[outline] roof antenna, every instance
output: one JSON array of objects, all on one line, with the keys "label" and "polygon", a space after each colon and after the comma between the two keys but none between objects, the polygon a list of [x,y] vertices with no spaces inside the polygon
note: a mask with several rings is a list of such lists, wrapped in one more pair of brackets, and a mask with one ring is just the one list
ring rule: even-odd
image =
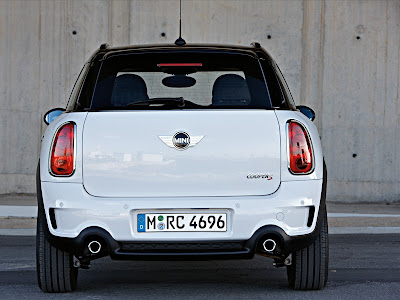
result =
[{"label": "roof antenna", "polygon": [[179,37],[175,42],[176,45],[178,46],[182,46],[186,44],[186,42],[181,36],[181,4],[182,0],[180,0],[180,12],[179,29]]}]

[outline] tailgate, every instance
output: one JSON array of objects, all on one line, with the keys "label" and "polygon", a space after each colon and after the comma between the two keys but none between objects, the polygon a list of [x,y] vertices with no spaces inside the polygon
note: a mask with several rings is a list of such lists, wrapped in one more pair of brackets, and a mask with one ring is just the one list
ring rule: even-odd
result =
[{"label": "tailgate", "polygon": [[[273,110],[165,110],[163,111],[121,111],[89,112],[84,126],[83,137],[83,181],[85,189],[92,195],[103,197],[172,197],[195,196],[230,196],[263,195],[274,193],[280,185],[280,136],[278,122]],[[178,132],[186,132],[190,137],[191,145],[197,141],[199,143],[184,150],[177,150],[172,144],[173,136]]]}]

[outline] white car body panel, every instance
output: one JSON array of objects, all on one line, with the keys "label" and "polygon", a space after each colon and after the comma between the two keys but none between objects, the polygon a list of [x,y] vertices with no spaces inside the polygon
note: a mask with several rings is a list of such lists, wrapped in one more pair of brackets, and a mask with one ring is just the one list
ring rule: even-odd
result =
[{"label": "white car body panel", "polygon": [[[101,197],[159,197],[224,196],[265,195],[274,193],[278,189],[280,182],[280,136],[278,124],[274,110],[170,110],[168,111],[133,111],[89,112],[85,122],[83,137],[83,184],[89,194]],[[177,150],[166,145],[159,136],[171,136],[180,131],[186,132],[191,136],[205,136],[198,144],[185,150]],[[271,174],[269,179],[247,179],[248,174]]]},{"label": "white car body panel", "polygon": [[[314,230],[317,218],[315,218],[311,226],[307,226],[309,207],[313,204],[318,212],[322,186],[322,180],[309,180],[307,181],[299,181],[283,182],[278,190],[274,194],[265,196],[227,197],[194,197],[160,198],[109,198],[93,197],[86,192],[81,184],[73,183],[62,184],[51,182],[42,182],[42,193],[47,212],[50,207],[55,208],[55,215],[58,226],[56,230],[49,226],[49,230],[53,235],[72,238],[77,237],[83,229],[94,226],[102,228],[108,231],[115,240],[120,241],[173,241],[218,240],[248,240],[256,230],[265,225],[275,225],[280,227],[290,236],[307,234]],[[136,227],[136,217],[138,213],[154,213],[154,212],[183,213],[213,213],[228,212],[228,232],[181,232],[139,233]],[[48,224],[50,224],[50,219],[47,213]]]},{"label": "white car body panel", "polygon": [[[196,111],[179,111],[173,113],[169,111],[111,112],[88,113],[84,112],[64,113],[49,125],[43,137],[40,160],[41,186],[44,206],[49,225],[49,208],[54,208],[58,228],[48,227],[52,235],[63,237],[76,237],[86,228],[94,226],[106,229],[116,241],[165,241],[220,240],[248,240],[257,229],[265,225],[276,225],[290,236],[302,235],[313,232],[318,218],[314,218],[311,226],[307,226],[309,207],[315,205],[315,211],[319,212],[323,173],[322,149],[317,130],[313,123],[299,112],[282,110],[252,111],[248,113],[227,110],[214,112]],[[199,186],[190,176],[190,172],[179,169],[185,176],[178,174],[170,180],[148,177],[140,183],[135,179],[119,177],[121,184],[115,183],[121,192],[112,189],[107,181],[112,176],[118,178],[124,159],[108,166],[99,159],[86,167],[85,160],[94,151],[116,154],[116,147],[121,147],[121,153],[131,154],[131,159],[141,149],[149,155],[162,155],[176,161],[181,154],[189,166],[188,170],[196,169],[198,164],[210,165],[218,162],[218,169],[211,171],[230,180],[216,181],[221,185],[221,189],[206,178],[206,172],[201,173],[202,177]],[[200,213],[228,212],[228,232],[189,232],[137,233],[136,214],[164,211],[171,213],[188,213],[194,210]],[[288,169],[286,122],[292,119],[297,120],[306,126],[313,144],[315,169],[310,175],[292,175]],[[52,141],[58,127],[69,120],[76,124],[76,170],[71,177],[56,177],[49,173],[49,157]],[[171,135],[181,130],[197,136],[205,135],[203,139],[195,146],[182,151],[170,148],[159,139],[158,135]],[[249,180],[245,176],[249,173],[265,173],[279,174],[274,181],[265,183],[262,179]],[[160,159],[151,160],[169,176],[173,176],[173,169],[160,165]],[[251,131],[251,145],[245,145],[240,137]],[[236,168],[232,162],[244,161],[248,168]],[[142,176],[149,170],[142,158]],[[266,141],[259,138],[272,129],[275,134],[268,134]],[[204,157],[201,161],[193,158],[195,153]],[[135,116],[135,121],[127,122],[127,116]],[[97,139],[107,139],[107,143],[98,143]],[[143,138],[145,143],[135,143],[138,138]],[[143,137],[147,132],[151,132],[152,138]],[[132,140],[126,138],[130,131],[133,136]],[[183,189],[178,192],[168,185]],[[137,175],[132,171],[125,174],[130,176]],[[110,137],[119,135],[120,140]],[[105,169],[96,169],[96,165]],[[248,157],[249,152],[255,157]],[[96,135],[96,129],[101,133]],[[105,176],[105,172],[112,173]],[[230,152],[233,146],[237,147]]]}]

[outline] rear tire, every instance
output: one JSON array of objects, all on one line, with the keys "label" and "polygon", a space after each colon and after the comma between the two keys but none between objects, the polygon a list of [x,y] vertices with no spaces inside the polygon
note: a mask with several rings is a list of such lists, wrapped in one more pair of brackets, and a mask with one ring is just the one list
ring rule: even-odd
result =
[{"label": "rear tire", "polygon": [[323,217],[321,229],[318,237],[314,242],[314,243],[307,247],[292,253],[292,264],[287,267],[287,272],[289,284],[290,287],[295,290],[322,290],[326,285],[328,277],[328,264],[329,258],[328,235],[328,229],[326,208],[323,206]]},{"label": "rear tire", "polygon": [[64,251],[57,249],[50,244],[45,237],[45,227],[47,223],[45,219],[44,213],[39,211],[38,215],[37,224],[36,249],[37,276],[39,287],[43,292],[54,293],[58,293],[69,292],[75,290],[77,286],[77,281],[78,269],[73,266],[73,255]]}]

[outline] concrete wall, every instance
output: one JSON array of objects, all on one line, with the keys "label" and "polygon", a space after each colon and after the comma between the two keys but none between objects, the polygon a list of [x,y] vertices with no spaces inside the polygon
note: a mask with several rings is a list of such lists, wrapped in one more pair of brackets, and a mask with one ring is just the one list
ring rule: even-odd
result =
[{"label": "concrete wall", "polygon": [[[329,176],[328,201],[400,201],[400,110],[399,106],[400,76],[400,1],[363,1],[359,0],[339,1],[240,1],[182,0],[183,36],[187,42],[225,43],[246,45],[258,40],[276,59],[288,81],[296,102],[312,106],[317,114],[316,123],[320,130]],[[106,42],[116,45],[174,42],[178,35],[179,0],[66,1],[16,1],[0,0],[0,194],[13,193],[35,193],[34,176],[40,144],[39,138],[45,127],[42,114],[53,107],[65,106],[70,91],[83,63],[101,43]]]}]

